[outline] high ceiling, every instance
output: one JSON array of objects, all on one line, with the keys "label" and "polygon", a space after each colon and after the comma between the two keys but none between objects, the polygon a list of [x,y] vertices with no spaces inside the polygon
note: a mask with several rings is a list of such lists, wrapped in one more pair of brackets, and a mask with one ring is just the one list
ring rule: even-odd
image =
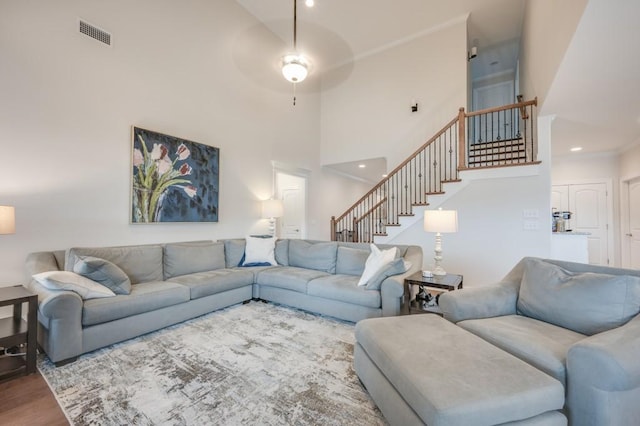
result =
[{"label": "high ceiling", "polygon": [[[298,50],[312,58],[314,71],[320,71],[342,64],[424,34],[435,31],[452,22],[463,20],[469,13],[469,42],[476,40],[479,50],[520,37],[524,0],[333,0],[315,0],[314,7],[306,7],[304,0],[298,0]],[[235,0],[290,46],[292,44],[293,0]]]},{"label": "high ceiling", "polygon": [[[539,113],[554,114],[552,155],[566,155],[572,146],[582,146],[585,153],[618,152],[640,141],[640,79],[636,76],[640,67],[640,57],[637,53],[640,28],[636,21],[640,13],[640,0],[619,0],[614,6],[606,0],[590,0]],[[300,51],[310,56],[313,62],[312,72],[317,76],[323,70],[344,64],[462,20],[468,15],[468,42],[478,47],[478,57],[472,63],[472,79],[513,69],[518,53],[518,40],[521,34],[525,0],[316,0],[313,8],[307,8],[303,0],[298,0],[298,46]],[[283,41],[285,46],[292,46],[293,0],[236,0]]]}]

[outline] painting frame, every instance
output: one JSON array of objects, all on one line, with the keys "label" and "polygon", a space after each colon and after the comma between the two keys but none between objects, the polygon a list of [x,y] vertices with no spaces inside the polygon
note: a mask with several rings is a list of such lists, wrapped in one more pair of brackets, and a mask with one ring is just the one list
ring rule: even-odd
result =
[{"label": "painting frame", "polygon": [[218,222],[219,204],[219,174],[220,152],[219,148],[146,129],[132,125],[130,202],[129,219],[131,224],[141,224]]}]

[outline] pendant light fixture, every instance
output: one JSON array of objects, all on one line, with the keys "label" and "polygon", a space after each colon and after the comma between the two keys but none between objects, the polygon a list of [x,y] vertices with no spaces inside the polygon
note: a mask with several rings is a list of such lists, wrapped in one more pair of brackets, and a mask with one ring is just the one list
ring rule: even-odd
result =
[{"label": "pendant light fixture", "polygon": [[308,75],[309,62],[305,57],[297,52],[297,0],[293,0],[294,11],[293,28],[293,52],[286,55],[282,58],[282,73],[285,79],[294,84],[294,93],[293,104],[295,105],[296,101],[295,92],[295,84],[303,81]]}]

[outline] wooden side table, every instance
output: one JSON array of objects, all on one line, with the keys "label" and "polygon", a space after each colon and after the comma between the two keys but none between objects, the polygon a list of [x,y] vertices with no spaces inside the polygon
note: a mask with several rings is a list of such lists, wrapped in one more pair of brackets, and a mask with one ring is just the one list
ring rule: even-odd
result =
[{"label": "wooden side table", "polygon": [[[6,306],[13,305],[13,316],[0,319],[0,346],[6,349],[20,345],[26,344],[26,356],[6,356],[0,357],[0,382],[21,374],[30,374],[36,372],[36,345],[38,297],[21,286],[0,288],[0,306]],[[28,303],[29,308],[28,317],[26,323],[22,318],[22,303]]]},{"label": "wooden side table", "polygon": [[[404,279],[405,290],[403,314],[430,313],[443,314],[438,305],[437,301],[439,294],[445,291],[452,291],[463,288],[463,275],[449,274],[442,276],[423,277],[421,271]],[[418,291],[413,291],[417,285]]]}]

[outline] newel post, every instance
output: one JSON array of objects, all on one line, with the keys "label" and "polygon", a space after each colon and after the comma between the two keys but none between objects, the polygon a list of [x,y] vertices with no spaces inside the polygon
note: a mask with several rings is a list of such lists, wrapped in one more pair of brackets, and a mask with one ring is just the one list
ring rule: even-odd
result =
[{"label": "newel post", "polygon": [[331,217],[330,226],[331,230],[330,231],[331,241],[336,241],[336,223],[335,216],[333,216]]},{"label": "newel post", "polygon": [[466,116],[464,107],[459,108],[458,121],[458,170],[466,169]]}]

